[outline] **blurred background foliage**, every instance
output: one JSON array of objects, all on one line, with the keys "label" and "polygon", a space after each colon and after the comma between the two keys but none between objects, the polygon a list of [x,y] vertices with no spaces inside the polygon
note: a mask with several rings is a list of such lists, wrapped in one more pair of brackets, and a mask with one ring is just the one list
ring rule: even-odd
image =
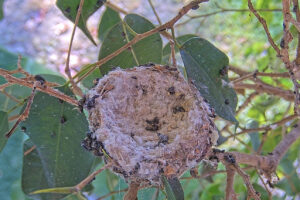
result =
[{"label": "blurred background foliage", "polygon": [[[176,36],[194,34],[208,40],[225,53],[229,58],[230,65],[248,72],[287,72],[282,63],[276,56],[275,51],[271,48],[261,24],[257,20],[248,10],[247,0],[225,0],[221,1],[211,0],[207,3],[202,4],[198,10],[193,10],[180,20],[175,27]],[[35,26],[29,30],[30,22],[26,24],[24,31],[31,35],[30,40],[18,39],[18,34],[9,32],[10,28],[5,29],[14,8],[18,4],[10,3],[6,0],[4,4],[4,17],[0,23],[0,68],[11,69],[16,68],[17,58],[16,54],[23,54],[22,66],[29,72],[33,74],[53,74],[64,77],[63,72],[66,48],[69,41],[69,30],[61,35],[46,30],[42,20],[35,31]],[[19,130],[8,141],[0,140],[0,148],[3,149],[0,154],[0,196],[2,200],[33,199],[24,194],[21,186],[23,151],[23,142],[29,138]],[[272,151],[286,133],[290,131],[294,121],[290,121],[267,131],[254,132],[233,137],[235,126],[217,118],[216,123],[224,139],[222,144],[217,148],[248,153],[265,155]],[[239,122],[238,133],[245,128],[255,128],[272,124],[294,113],[292,102],[287,101],[280,97],[261,93],[255,96],[245,109],[239,113],[236,117]],[[269,192],[273,194],[273,199],[300,199],[299,160],[299,140],[290,149],[278,167],[277,174],[280,180],[273,188],[268,187]],[[226,178],[223,167],[220,163],[217,174],[201,179],[182,179],[181,182],[185,192],[186,199],[224,199]],[[112,192],[116,193],[102,199],[122,199],[127,184],[122,179],[106,170],[95,178],[90,189],[84,193],[90,199],[96,199]],[[252,0],[256,9],[262,9],[260,13],[266,20],[275,42],[279,45],[283,33],[282,26],[281,0]],[[102,32],[96,48],[78,29],[74,52],[75,56],[72,64],[74,72],[97,60],[99,49],[107,32]],[[112,1],[129,12],[136,13],[149,19],[154,25],[158,25],[147,0],[121,1]],[[171,0],[165,1],[153,0],[154,5],[164,23],[175,15],[177,10],[189,1]],[[30,0],[22,2],[20,12],[24,12],[22,17],[11,18],[33,20],[36,16],[29,11],[43,10],[49,12],[58,12],[53,2],[41,4],[50,8],[45,8],[38,6],[39,2]],[[0,118],[0,126],[1,136],[8,130],[5,124],[6,114],[12,115],[20,112],[21,107],[14,108],[18,103],[12,103],[0,92],[0,108],[2,112]],[[258,172],[250,167],[247,171],[256,190],[260,192],[263,199],[271,199]],[[287,78],[258,77],[265,83],[287,90],[292,90],[292,82]],[[89,20],[88,28],[96,41],[98,24],[104,11],[104,6]],[[166,199],[163,192],[157,193],[155,188],[139,190],[139,199]],[[238,199],[246,199],[247,191],[242,179],[238,176],[235,181],[234,188],[239,195]],[[30,91],[21,88],[15,89],[7,88],[6,92],[21,100],[27,97]],[[243,90],[238,92],[238,109],[255,90]],[[292,26],[291,31],[295,39],[290,44],[290,57],[295,57],[297,42],[297,30]],[[212,171],[203,161],[199,168],[199,175]],[[71,26],[67,19],[62,17],[52,22],[52,26],[66,22],[66,27]],[[34,50],[25,47],[32,43],[36,45],[39,41],[48,48],[40,47]],[[112,23],[118,23],[119,15],[112,14]],[[3,0],[0,0],[0,20],[3,12],[2,8]],[[49,38],[41,37],[42,31],[48,32]],[[69,195],[63,199],[77,199],[80,197]],[[229,71],[229,78],[239,77],[234,73]],[[184,65],[178,53],[178,64]],[[100,70],[89,79],[101,75]],[[53,37],[62,37],[62,40],[52,40]],[[163,47],[169,42],[163,38]],[[26,33],[21,33],[19,38],[26,37]],[[90,82],[83,83],[86,87],[90,87]],[[190,177],[188,172],[182,177]],[[101,163],[93,167],[99,168]],[[0,77],[0,84],[4,81]],[[27,17],[28,12],[32,14]],[[13,37],[8,39],[9,35]]]}]

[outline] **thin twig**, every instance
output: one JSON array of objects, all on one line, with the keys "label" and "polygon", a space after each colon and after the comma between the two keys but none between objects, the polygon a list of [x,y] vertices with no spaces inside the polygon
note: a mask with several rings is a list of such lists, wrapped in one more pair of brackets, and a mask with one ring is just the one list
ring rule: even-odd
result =
[{"label": "thin twig", "polygon": [[[48,81],[47,83],[46,81],[45,86],[41,86],[37,85],[36,88],[38,90],[43,92],[60,99],[69,103],[73,105],[78,106],[78,101],[75,99],[66,95],[59,91],[48,86]],[[24,79],[14,77],[6,70],[0,69],[0,75],[4,77],[10,84],[16,84],[26,86],[26,87],[33,88],[34,84],[35,83]]]},{"label": "thin twig", "polygon": [[288,101],[294,101],[294,95],[292,91],[288,90],[284,90],[262,82],[257,82],[253,84],[243,83],[239,83],[234,85],[234,89],[250,89],[254,90],[259,93],[266,93],[270,95],[279,96]]},{"label": "thin twig", "polygon": [[1,94],[2,93],[9,98],[14,101],[18,103],[21,103],[17,98],[8,93],[4,90],[0,90]]},{"label": "thin twig", "polygon": [[262,131],[268,131],[273,130],[292,120],[297,118],[299,117],[295,114],[291,115],[280,120],[269,125],[267,125],[263,127],[247,129],[243,129],[243,130],[233,135],[227,137],[229,138],[243,134],[248,133]]},{"label": "thin twig", "polygon": [[226,189],[226,193],[225,200],[230,200],[232,199],[237,200],[237,197],[234,191],[233,186],[234,182],[235,170],[231,165],[225,165],[226,169],[227,176]]},{"label": "thin twig", "polygon": [[260,179],[264,186],[264,187],[266,190],[268,194],[269,200],[272,200],[272,194],[267,185],[260,174],[258,170],[256,168],[256,171]]},{"label": "thin twig", "polygon": [[69,66],[70,62],[70,58],[73,41],[77,25],[78,25],[79,20],[81,12],[84,2],[84,0],[80,0],[79,9],[78,7],[77,14],[75,20],[74,26],[72,32],[70,41],[68,51],[66,62],[65,72],[67,75],[69,79],[72,86],[73,93],[82,97],[83,97],[83,94],[81,90],[76,84],[74,81],[70,71],[70,67]]},{"label": "thin twig", "polygon": [[158,14],[156,11],[154,6],[151,0],[148,0],[148,2],[150,5],[153,12],[156,17],[157,21],[158,21],[159,25],[162,25],[162,23]]},{"label": "thin twig", "polygon": [[[258,72],[259,71],[255,72],[255,75],[256,77],[261,76],[265,76],[275,78],[288,78],[290,77],[288,72],[278,73],[272,73]],[[253,74],[253,72],[248,72],[241,69],[233,66],[231,64],[229,67],[229,70],[241,76],[245,76],[249,74]]]},{"label": "thin twig", "polygon": [[[299,4],[298,0],[293,0],[293,11],[294,11],[296,15],[296,19],[299,24],[300,21],[300,15]],[[298,67],[299,67],[300,63],[300,33],[298,30],[298,39],[297,50],[295,62]]]},{"label": "thin twig", "polygon": [[33,102],[34,97],[36,92],[37,85],[41,85],[42,84],[38,81],[36,81],[33,85],[32,93],[31,94],[28,99],[27,104],[24,111],[23,112],[19,117],[13,126],[8,133],[5,134],[5,135],[8,139],[13,133],[17,127],[20,123],[21,122],[23,121],[28,117],[31,106]]},{"label": "thin twig", "polygon": [[80,191],[88,184],[93,180],[95,176],[102,172],[103,170],[107,169],[110,165],[108,164],[104,166],[96,171],[95,171],[91,174],[78,184],[75,187],[75,188],[77,192]]},{"label": "thin twig", "polygon": [[236,112],[236,116],[238,114],[246,108],[249,104],[259,93],[258,92],[255,92],[251,93],[243,103],[244,104],[240,105]]},{"label": "thin twig", "polygon": [[10,116],[8,119],[9,122],[13,121],[19,118],[20,115],[18,114],[16,115]]},{"label": "thin twig", "polygon": [[257,193],[251,183],[249,175],[244,172],[238,165],[234,165],[235,168],[237,173],[243,178],[244,182],[245,183],[248,190],[248,194],[250,198],[252,198],[256,200],[260,200],[260,198],[259,193]]},{"label": "thin twig", "polygon": [[[184,25],[188,23],[192,20],[200,18],[203,18],[215,15],[220,13],[237,12],[250,12],[250,10],[248,9],[235,9],[221,8],[221,10],[215,11],[210,13],[198,15],[188,16],[190,18],[181,23],[179,23],[175,26],[178,27]],[[283,10],[281,9],[259,9],[256,11],[265,12],[280,12]]]},{"label": "thin twig", "polygon": [[109,1],[106,1],[105,4],[106,6],[116,11],[126,15],[128,14],[128,12],[114,4]]},{"label": "thin twig", "polygon": [[280,56],[281,55],[280,50],[276,44],[275,43],[270,33],[267,25],[265,19],[258,14],[257,10],[255,10],[251,1],[252,0],[248,0],[248,6],[250,10],[256,17],[263,26],[264,29],[267,35],[268,40],[271,45],[275,51],[276,51],[278,56]]},{"label": "thin twig", "polygon": [[29,149],[26,151],[25,151],[23,155],[26,156],[32,152],[32,151],[36,149],[36,145],[33,146]]}]

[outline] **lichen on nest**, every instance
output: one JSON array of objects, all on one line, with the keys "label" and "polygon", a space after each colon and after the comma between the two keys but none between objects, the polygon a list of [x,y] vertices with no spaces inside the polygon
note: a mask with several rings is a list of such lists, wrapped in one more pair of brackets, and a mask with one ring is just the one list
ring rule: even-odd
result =
[{"label": "lichen on nest", "polygon": [[98,156],[102,156],[104,151],[109,158],[104,160],[112,165],[110,169],[123,177],[128,181],[132,181],[147,185],[160,185],[160,178],[163,173],[166,177],[174,176],[179,177],[187,170],[197,165],[203,158],[209,149],[217,140],[217,131],[211,118],[212,110],[204,100],[193,84],[187,82],[176,68],[158,65],[147,65],[123,70],[118,68],[105,76],[85,95],[84,108],[88,110],[89,116],[90,132],[82,144],[86,148]]}]

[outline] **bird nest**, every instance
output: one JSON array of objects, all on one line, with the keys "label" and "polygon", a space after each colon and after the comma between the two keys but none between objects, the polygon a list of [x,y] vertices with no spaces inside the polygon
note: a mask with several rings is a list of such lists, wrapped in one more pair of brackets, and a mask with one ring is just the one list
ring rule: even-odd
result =
[{"label": "bird nest", "polygon": [[213,114],[212,110],[201,96],[199,92],[192,83],[188,83],[176,68],[158,65],[149,65],[126,69],[117,69],[100,79],[86,95],[83,107],[88,110],[89,116],[90,131],[82,144],[87,149],[94,152],[97,156],[105,155],[105,160],[109,165],[112,171],[122,176],[128,181],[132,181],[147,185],[161,185],[160,175],[168,177],[179,177],[187,170],[197,165],[204,157],[211,146],[216,142],[218,135],[214,124],[211,118]]}]

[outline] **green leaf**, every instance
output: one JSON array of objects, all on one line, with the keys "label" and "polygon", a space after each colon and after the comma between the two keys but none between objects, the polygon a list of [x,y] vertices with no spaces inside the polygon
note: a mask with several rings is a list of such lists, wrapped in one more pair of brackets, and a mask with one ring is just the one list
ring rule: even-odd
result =
[{"label": "green leaf", "polygon": [[[163,51],[163,63],[167,64],[171,53],[170,43],[168,43],[164,46]],[[185,34],[187,35],[183,35],[176,38],[176,41],[179,42],[177,43],[181,45],[183,44],[190,39],[194,37],[197,37],[197,35],[191,34]],[[177,53],[179,50],[177,46],[175,44],[175,52]]]},{"label": "green leaf", "polygon": [[[23,178],[22,186],[26,194],[39,189],[74,186],[85,178],[91,170],[94,160],[94,156],[83,149],[80,145],[81,141],[85,136],[85,134],[88,130],[88,123],[83,113],[80,113],[75,107],[64,102],[61,102],[56,98],[43,93],[37,93],[34,99],[28,119],[20,125],[25,127],[26,131],[32,142],[36,147],[37,155],[40,160],[38,160],[36,156],[33,161],[24,163]],[[67,96],[71,94],[70,88],[62,87],[60,88]],[[34,170],[33,167],[26,166],[26,164],[33,166],[40,167],[40,170]]]},{"label": "green leaf", "polygon": [[5,134],[9,131],[8,116],[6,112],[0,111],[0,138],[1,136],[0,143],[0,152],[2,151],[7,141],[7,137],[6,139]]},{"label": "green leaf", "polygon": [[164,176],[161,176],[163,184],[165,188],[167,195],[167,199],[170,200],[183,200],[184,198],[184,192],[180,183],[180,182],[177,177],[173,178],[168,178]]},{"label": "green leaf", "polygon": [[[40,188],[48,188],[47,179],[43,171],[43,165],[37,150],[35,149],[27,155],[23,157],[23,167],[22,182],[22,186],[23,190],[26,194],[30,194],[32,192],[37,192],[37,193],[34,194],[40,194],[36,191]],[[65,195],[53,194],[43,194],[39,195],[35,195],[35,198],[42,199],[58,199],[63,197]],[[25,152],[34,147],[34,145],[30,139],[29,139],[25,141],[24,145],[24,149],[23,151]],[[41,193],[44,191],[40,192]],[[50,190],[49,193],[51,192]]]},{"label": "green leaf", "polygon": [[[105,0],[86,0],[83,5],[81,13],[78,24],[77,26],[78,26],[91,41],[94,45],[97,45],[89,31],[86,26],[88,18],[95,12],[104,4]],[[80,2],[80,0],[57,0],[56,3],[57,6],[62,12],[65,16],[66,17],[74,23],[76,18],[77,12]]]},{"label": "green leaf", "polygon": [[[257,151],[260,145],[259,133],[257,132],[251,132],[247,134],[250,136],[251,143],[254,150]],[[246,125],[246,127],[247,129],[258,128],[259,124],[257,121],[252,121]]]},{"label": "green leaf", "polygon": [[122,21],[121,17],[120,17],[119,13],[109,7],[106,7],[106,9],[103,14],[101,18],[101,20],[98,29],[98,38],[103,41],[103,40],[107,34],[110,29],[115,25]]},{"label": "green leaf", "polygon": [[3,6],[4,0],[0,0],[0,20],[4,17]]},{"label": "green leaf", "polygon": [[[115,67],[128,68],[144,64],[151,62],[156,63],[160,63],[162,56],[162,41],[160,35],[157,33],[146,38],[133,45],[132,48],[126,50],[101,66],[100,70],[102,74],[106,74]],[[134,14],[129,14],[124,18],[124,22],[129,26],[131,30],[125,25],[121,22],[117,24],[109,31],[104,40],[99,53],[99,60],[107,56],[123,46],[128,43],[127,38],[130,42],[134,37],[133,31],[140,34],[155,28],[151,22],[144,18],[138,15]]]},{"label": "green leaf", "polygon": [[24,134],[20,131],[18,130],[11,136],[6,145],[0,154],[0,194],[1,200],[10,200],[13,184],[14,183],[20,179],[21,175],[22,164],[23,150],[22,152],[23,140]]},{"label": "green leaf", "polygon": [[181,55],[185,66],[188,77],[189,78],[195,81],[195,85],[198,89],[203,97],[208,100],[209,104],[213,107],[218,115],[223,118],[230,121],[237,123],[237,121],[235,118],[235,111],[237,103],[237,96],[233,88],[229,86],[229,82],[228,77],[224,70],[228,65],[229,60],[227,56],[222,52],[205,39],[199,38],[192,38],[183,44],[180,50]]}]

